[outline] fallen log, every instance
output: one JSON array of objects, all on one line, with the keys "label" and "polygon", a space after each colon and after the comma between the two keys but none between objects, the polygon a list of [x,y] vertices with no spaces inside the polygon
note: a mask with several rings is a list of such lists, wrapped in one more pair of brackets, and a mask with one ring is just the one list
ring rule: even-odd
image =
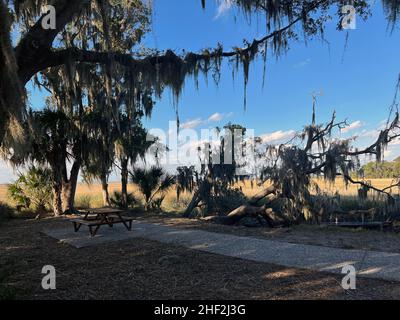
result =
[{"label": "fallen log", "polygon": [[200,196],[200,192],[198,191],[194,194],[192,199],[188,206],[183,215],[185,217],[190,217],[190,216],[192,212],[199,204],[201,200]]},{"label": "fallen log", "polygon": [[288,221],[286,220],[278,214],[271,208],[268,208],[263,211],[263,216],[267,221],[271,228],[272,227],[284,226],[288,225]]},{"label": "fallen log", "polygon": [[232,225],[238,222],[242,219],[246,217],[264,218],[267,222],[270,227],[274,227],[286,225],[289,223],[281,216],[277,213],[271,208],[266,208],[266,205],[259,207],[247,205],[242,205],[224,217],[221,217],[221,223]]},{"label": "fallen log", "polygon": [[276,191],[276,187],[272,185],[273,186],[269,186],[269,187],[262,190],[252,197],[248,202],[249,205],[255,205],[264,198],[268,196],[269,195],[274,194]]},{"label": "fallen log", "polygon": [[265,210],[265,206],[259,207],[247,205],[242,205],[231,212],[225,217],[230,220],[234,223],[238,221],[247,216],[253,216],[262,215]]}]

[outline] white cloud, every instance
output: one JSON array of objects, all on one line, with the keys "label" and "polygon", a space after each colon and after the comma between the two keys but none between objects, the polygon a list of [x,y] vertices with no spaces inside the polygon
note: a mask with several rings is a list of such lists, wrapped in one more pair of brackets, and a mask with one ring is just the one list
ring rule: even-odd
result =
[{"label": "white cloud", "polygon": [[362,127],[363,126],[363,122],[362,122],[358,120],[358,121],[353,122],[348,126],[340,130],[344,133],[346,133],[351,131]]},{"label": "white cloud", "polygon": [[189,120],[181,124],[180,127],[183,129],[194,129],[202,125],[204,125],[211,122],[219,122],[225,119],[230,117],[234,114],[231,112],[226,114],[224,113],[219,113],[217,112],[211,115],[205,120],[201,118],[197,118],[192,120]]},{"label": "white cloud", "polygon": [[292,130],[286,131],[278,130],[280,131],[271,132],[273,133],[264,134],[260,136],[264,144],[265,143],[270,144],[286,142],[288,140],[292,138],[296,135],[296,131]]},{"label": "white cloud", "polygon": [[358,137],[363,138],[372,138],[374,139],[378,137],[380,133],[380,131],[375,129],[373,130],[363,130],[359,135],[358,133]]},{"label": "white cloud", "polygon": [[203,120],[201,118],[197,118],[197,119],[187,121],[181,124],[180,127],[183,129],[193,129],[199,126],[203,123]]},{"label": "white cloud", "polygon": [[224,117],[224,115],[217,112],[218,113],[215,113],[208,118],[208,121],[211,122],[216,122],[221,121]]},{"label": "white cloud", "polygon": [[233,4],[232,0],[220,0],[220,1],[215,18],[216,19],[217,19],[226,14],[231,8]]},{"label": "white cloud", "polygon": [[306,66],[307,65],[312,61],[310,60],[312,59],[308,58],[304,60],[299,62],[292,66],[297,69],[297,68],[301,68]]},{"label": "white cloud", "polygon": [[400,144],[400,138],[396,138],[390,142],[389,145],[392,146],[399,146]]}]

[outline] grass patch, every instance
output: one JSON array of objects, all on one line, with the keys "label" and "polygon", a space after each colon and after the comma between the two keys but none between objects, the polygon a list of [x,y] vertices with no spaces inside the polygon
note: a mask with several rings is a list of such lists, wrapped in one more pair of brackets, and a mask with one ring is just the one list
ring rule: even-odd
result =
[{"label": "grass patch", "polygon": [[91,208],[92,200],[92,196],[87,194],[81,194],[77,196],[75,200],[75,204],[76,208],[83,209],[87,209]]}]

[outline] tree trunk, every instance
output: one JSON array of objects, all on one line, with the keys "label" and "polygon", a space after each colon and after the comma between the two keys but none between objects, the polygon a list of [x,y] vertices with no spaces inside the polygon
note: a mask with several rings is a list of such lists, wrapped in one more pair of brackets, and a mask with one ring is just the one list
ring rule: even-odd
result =
[{"label": "tree trunk", "polygon": [[106,208],[107,207],[111,206],[109,195],[108,186],[108,181],[107,177],[103,175],[101,178],[102,191],[103,197],[103,204]]},{"label": "tree trunk", "polygon": [[69,179],[64,179],[63,184],[62,193],[62,197],[63,207],[64,213],[69,212],[71,212],[70,213],[74,211],[74,203],[77,185],[80,168],[81,165],[80,162],[75,161],[72,166]]},{"label": "tree trunk", "polygon": [[[236,219],[236,217],[240,219],[247,215],[255,214],[259,214],[266,209],[266,205],[270,203],[279,198],[279,196],[276,192],[276,186],[271,186],[259,192],[255,195],[248,201],[247,205],[243,205],[237,208],[230,212],[227,216],[228,220],[231,219]],[[266,198],[266,203],[262,206],[256,206],[258,202],[264,198]]]},{"label": "tree trunk", "polygon": [[245,217],[253,217],[258,218],[263,217],[267,222],[270,227],[274,227],[288,225],[288,221],[283,218],[272,209],[265,206],[266,205],[259,207],[247,205],[242,205],[233,211],[227,216],[223,217],[219,217],[219,222],[229,225],[235,224]]},{"label": "tree trunk", "polygon": [[200,192],[198,191],[196,191],[191,201],[188,206],[183,215],[185,217],[190,217],[190,216],[192,212],[198,205],[201,200],[200,196],[199,195]]},{"label": "tree trunk", "polygon": [[227,220],[229,220],[233,223],[237,222],[238,221],[247,216],[256,216],[263,213],[264,210],[265,212],[265,206],[259,207],[252,206],[248,205],[243,205],[234,210],[226,216]]},{"label": "tree trunk", "polygon": [[128,206],[127,200],[128,196],[128,192],[127,188],[128,182],[128,161],[124,159],[124,160],[121,161],[121,200],[123,208],[125,208],[125,210]]},{"label": "tree trunk", "polygon": [[62,196],[61,198],[62,192],[62,183],[58,182],[55,182],[53,185],[53,208],[54,214],[55,216],[59,216],[63,214],[62,201]]},{"label": "tree trunk", "polygon": [[276,187],[273,185],[269,186],[269,187],[262,190],[255,195],[248,201],[249,205],[255,205],[261,200],[267,196],[272,194],[276,192]]},{"label": "tree trunk", "polygon": [[[230,225],[234,224],[238,222],[243,218],[249,216],[258,218],[263,217],[268,223],[270,227],[274,227],[278,226],[287,225],[288,221],[275,212],[271,208],[267,208],[268,204],[269,204],[279,198],[280,196],[277,191],[275,186],[271,186],[259,192],[250,199],[247,204],[241,206],[231,211],[227,216],[223,217],[219,217],[218,220],[221,223]],[[257,203],[265,198],[265,204],[261,206],[257,206]]]}]

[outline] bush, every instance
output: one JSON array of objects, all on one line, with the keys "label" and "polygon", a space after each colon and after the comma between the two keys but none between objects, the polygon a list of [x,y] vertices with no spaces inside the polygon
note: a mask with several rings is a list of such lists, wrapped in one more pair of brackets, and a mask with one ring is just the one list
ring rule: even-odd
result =
[{"label": "bush", "polygon": [[150,207],[151,210],[156,212],[160,212],[162,211],[161,208],[163,202],[165,198],[165,195],[162,195],[158,198],[152,200]]},{"label": "bush", "polygon": [[145,210],[147,211],[153,209],[159,209],[165,197],[165,193],[175,184],[175,177],[168,174],[161,168],[153,166],[149,169],[136,168],[133,173],[131,178],[133,183],[137,185],[144,198],[145,202]]},{"label": "bush", "polygon": [[46,168],[38,168],[31,166],[26,173],[20,174],[16,182],[15,182],[9,186],[8,191],[10,196],[15,202],[18,207],[29,208],[32,204],[35,210],[40,211],[44,211],[47,207],[51,206],[52,196],[52,186],[51,171]]},{"label": "bush", "polygon": [[[122,208],[124,207],[122,199],[122,193],[117,191],[114,191],[113,195],[112,195],[110,200],[112,205],[118,207],[118,208]],[[128,193],[127,196],[127,207],[129,208],[131,208],[138,202],[132,193]]]}]

